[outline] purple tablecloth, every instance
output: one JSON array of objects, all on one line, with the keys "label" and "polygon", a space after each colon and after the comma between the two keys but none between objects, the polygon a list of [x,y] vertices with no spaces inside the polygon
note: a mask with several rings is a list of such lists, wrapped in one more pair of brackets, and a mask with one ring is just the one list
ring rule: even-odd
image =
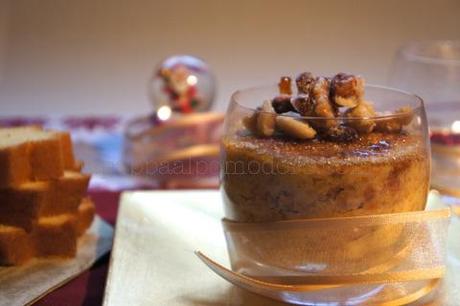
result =
[{"label": "purple tablecloth", "polygon": [[[38,301],[33,305],[44,305],[48,306],[61,305],[71,306],[76,305],[101,305],[102,303],[107,275],[110,256],[110,252],[95,263],[91,269],[85,272],[61,287],[50,293]],[[91,191],[90,195],[94,201],[96,206],[97,212],[103,219],[114,226],[118,209],[119,192],[101,191]]]}]

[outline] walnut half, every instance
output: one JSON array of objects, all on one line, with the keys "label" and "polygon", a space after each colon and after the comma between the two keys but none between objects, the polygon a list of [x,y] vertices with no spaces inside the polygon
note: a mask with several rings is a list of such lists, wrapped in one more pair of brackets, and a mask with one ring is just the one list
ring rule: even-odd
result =
[{"label": "walnut half", "polygon": [[330,81],[326,78],[322,77],[318,77],[315,82],[311,90],[310,95],[311,102],[314,106],[314,115],[318,117],[324,118],[329,120],[311,120],[311,124],[317,127],[322,128],[331,128],[337,126],[337,120],[335,120],[337,113],[337,109],[331,102],[329,98],[330,85]]},{"label": "walnut half", "polygon": [[296,83],[298,94],[308,94],[310,91],[313,84],[315,80],[315,78],[312,73],[308,72],[304,72],[299,75],[296,79]]},{"label": "walnut half", "polygon": [[372,117],[376,115],[373,105],[369,102],[365,101],[361,101],[356,107],[348,109],[345,113],[345,117],[350,118],[349,120],[345,120],[345,125],[349,126],[355,129],[362,134],[371,133],[376,125],[375,121]]},{"label": "walnut half", "polygon": [[332,78],[331,85],[331,94],[330,92],[331,100],[339,107],[356,107],[362,99],[364,95],[364,80],[360,76],[350,75],[352,74],[339,73]]}]

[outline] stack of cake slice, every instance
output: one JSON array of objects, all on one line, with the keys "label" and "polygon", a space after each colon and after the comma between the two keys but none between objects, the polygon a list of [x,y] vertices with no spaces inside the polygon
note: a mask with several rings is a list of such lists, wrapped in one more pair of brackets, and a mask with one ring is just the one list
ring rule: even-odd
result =
[{"label": "stack of cake slice", "polygon": [[95,208],[90,199],[85,196],[90,176],[81,172],[81,163],[75,162],[70,135],[64,132],[43,130],[41,127],[33,126],[13,128],[0,128],[0,265],[16,265],[21,264],[34,257],[46,257],[50,256],[67,257],[72,257],[76,255],[78,237],[82,235],[90,225],[94,217]]}]

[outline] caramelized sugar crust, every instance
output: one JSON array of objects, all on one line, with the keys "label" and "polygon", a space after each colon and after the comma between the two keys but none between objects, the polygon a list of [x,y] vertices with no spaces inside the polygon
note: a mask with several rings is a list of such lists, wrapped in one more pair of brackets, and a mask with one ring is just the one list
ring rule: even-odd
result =
[{"label": "caramelized sugar crust", "polygon": [[381,133],[375,132],[361,136],[352,142],[338,143],[321,140],[303,141],[295,141],[281,137],[260,138],[246,133],[237,134],[223,139],[222,146],[223,161],[222,170],[222,182],[227,217],[234,220],[246,222],[361,215],[424,210],[429,184],[429,166],[424,143],[415,135]]}]

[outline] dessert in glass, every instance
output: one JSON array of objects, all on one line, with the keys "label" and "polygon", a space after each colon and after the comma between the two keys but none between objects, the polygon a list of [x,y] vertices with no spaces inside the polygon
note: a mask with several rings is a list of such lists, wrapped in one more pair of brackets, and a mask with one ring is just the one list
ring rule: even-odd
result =
[{"label": "dessert in glass", "polygon": [[[400,224],[356,227],[330,224],[338,228],[330,229],[327,222],[343,218],[417,211],[424,210],[429,189],[430,165],[430,149],[423,101],[417,96],[394,89],[365,84],[362,77],[344,73],[322,78],[305,71],[295,78],[295,83],[288,77],[282,77],[278,85],[269,86],[238,91],[233,95],[227,113],[222,144],[221,184],[225,211],[224,225],[233,269],[247,274],[270,276],[273,271],[311,273],[320,271],[327,273],[362,271],[383,263],[406,248],[408,244],[404,226]],[[295,224],[300,220],[316,220],[324,226],[305,231]],[[289,230],[274,230],[286,226]]]}]

